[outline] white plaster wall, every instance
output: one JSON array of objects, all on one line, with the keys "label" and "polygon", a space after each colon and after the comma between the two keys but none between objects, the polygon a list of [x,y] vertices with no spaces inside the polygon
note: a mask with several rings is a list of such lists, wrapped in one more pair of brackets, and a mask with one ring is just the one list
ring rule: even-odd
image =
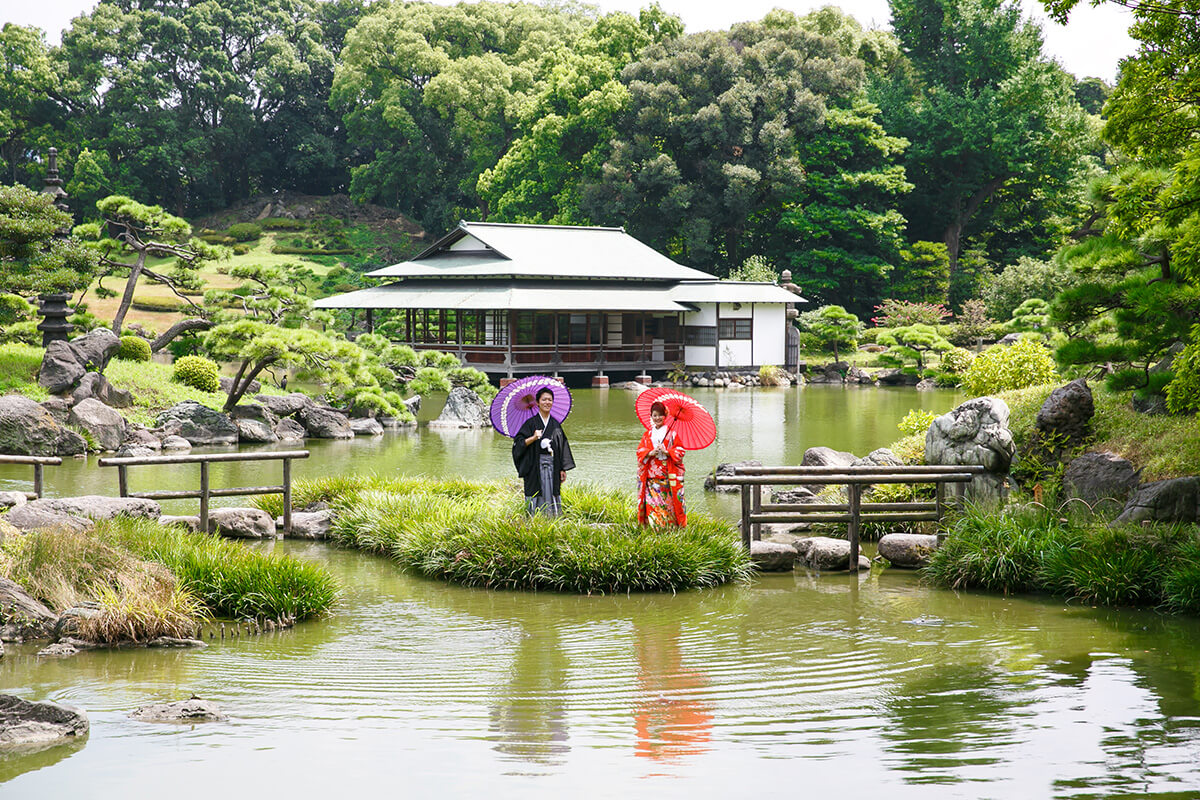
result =
[{"label": "white plaster wall", "polygon": [[754,310],[753,334],[754,338],[754,366],[771,365],[782,366],[785,358],[786,342],[786,308],[781,304],[756,304]]},{"label": "white plaster wall", "polygon": [[[752,314],[751,303],[720,303],[720,316],[723,319],[736,318],[750,318]],[[736,308],[734,306],[741,306]]]},{"label": "white plaster wall", "polygon": [[712,303],[702,303],[697,305],[699,310],[692,312],[685,312],[684,319],[684,324],[690,326],[714,326],[716,323],[716,306]]},{"label": "white plaster wall", "polygon": [[715,348],[710,346],[685,346],[685,364],[689,367],[712,367],[715,363]]},{"label": "white plaster wall", "polygon": [[718,344],[720,352],[720,368],[744,367],[753,366],[751,358],[751,342],[747,340],[719,340]]}]

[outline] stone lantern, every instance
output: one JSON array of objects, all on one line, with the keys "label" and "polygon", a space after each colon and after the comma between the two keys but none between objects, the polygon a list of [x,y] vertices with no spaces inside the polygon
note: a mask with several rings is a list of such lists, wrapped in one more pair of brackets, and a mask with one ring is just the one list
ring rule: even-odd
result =
[{"label": "stone lantern", "polygon": [[[73,327],[66,319],[73,312],[68,305],[71,293],[51,293],[40,295],[39,313],[44,320],[36,326],[43,335],[42,346],[47,348],[52,341],[67,341],[69,332]],[[42,193],[49,196],[53,199],[55,207],[65,212],[69,211],[66,201],[68,195],[64,189],[57,165],[57,148],[50,147],[48,153],[48,168]],[[69,234],[69,230],[60,230],[57,235],[64,238]]]}]

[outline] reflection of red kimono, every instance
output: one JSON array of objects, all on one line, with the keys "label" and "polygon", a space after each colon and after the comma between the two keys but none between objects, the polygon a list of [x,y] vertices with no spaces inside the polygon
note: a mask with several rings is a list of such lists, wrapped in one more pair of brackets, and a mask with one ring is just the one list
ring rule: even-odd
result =
[{"label": "reflection of red kimono", "polygon": [[668,456],[664,459],[647,457],[654,449],[650,430],[646,430],[637,449],[638,479],[638,523],[661,527],[671,525],[686,526],[686,516],[683,485],[684,469],[683,461],[684,449],[677,445],[675,431],[669,431],[662,444]]}]

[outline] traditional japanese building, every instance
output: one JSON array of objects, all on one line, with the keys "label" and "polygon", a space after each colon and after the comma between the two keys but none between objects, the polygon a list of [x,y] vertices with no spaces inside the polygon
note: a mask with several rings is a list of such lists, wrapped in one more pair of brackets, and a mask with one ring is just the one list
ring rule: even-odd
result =
[{"label": "traditional japanese building", "polygon": [[789,341],[789,309],[804,298],[776,284],[720,280],[710,274],[675,263],[617,228],[579,227],[460,222],[458,227],[409,261],[370,272],[382,285],[318,300],[317,308],[365,309],[368,329],[387,333],[390,338],[418,349],[438,349],[458,354],[467,365],[502,376],[549,372],[660,374],[674,367],[735,369],[795,365],[794,338]]}]

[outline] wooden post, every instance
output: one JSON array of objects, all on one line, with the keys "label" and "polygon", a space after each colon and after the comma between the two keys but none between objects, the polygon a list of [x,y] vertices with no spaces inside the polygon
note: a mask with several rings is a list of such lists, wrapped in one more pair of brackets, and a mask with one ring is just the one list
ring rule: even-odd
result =
[{"label": "wooden post", "polygon": [[43,471],[43,465],[39,463],[34,463],[34,492],[37,498],[41,499],[43,492],[43,484],[44,480]]},{"label": "wooden post", "polygon": [[743,543],[748,551],[752,550],[751,545],[752,538],[750,518],[751,512],[751,499],[750,486],[746,484],[741,484],[741,531]]},{"label": "wooden post", "polygon": [[373,309],[367,308],[365,311],[365,317],[367,333],[374,333]]},{"label": "wooden post", "polygon": [[961,511],[965,509],[965,501],[967,482],[959,482],[955,484],[955,503],[958,510]]},{"label": "wooden post", "polygon": [[283,528],[285,536],[290,536],[292,529],[291,474],[291,459],[284,458],[283,461],[283,477],[282,481],[283,491]]},{"label": "wooden post", "polygon": [[128,467],[124,465],[118,465],[118,472],[119,496],[124,497],[128,497],[128,475],[127,473]]},{"label": "wooden post", "polygon": [[210,493],[209,474],[209,465],[207,461],[200,461],[200,501],[199,526],[201,531],[207,533],[208,531],[208,518]]},{"label": "wooden post", "polygon": [[850,520],[848,524],[848,536],[850,544],[850,548],[848,569],[852,572],[858,572],[860,525],[860,513],[862,484],[850,484],[848,488],[849,492]]},{"label": "wooden post", "polygon": [[[758,514],[761,510],[762,500],[762,485],[754,485],[752,489],[752,509],[754,514]],[[752,523],[752,538],[755,542],[761,540],[761,523]]]},{"label": "wooden post", "polygon": [[939,523],[940,523],[944,514],[944,501],[943,497],[944,493],[944,484],[941,482],[935,482],[935,499],[936,511]]}]

